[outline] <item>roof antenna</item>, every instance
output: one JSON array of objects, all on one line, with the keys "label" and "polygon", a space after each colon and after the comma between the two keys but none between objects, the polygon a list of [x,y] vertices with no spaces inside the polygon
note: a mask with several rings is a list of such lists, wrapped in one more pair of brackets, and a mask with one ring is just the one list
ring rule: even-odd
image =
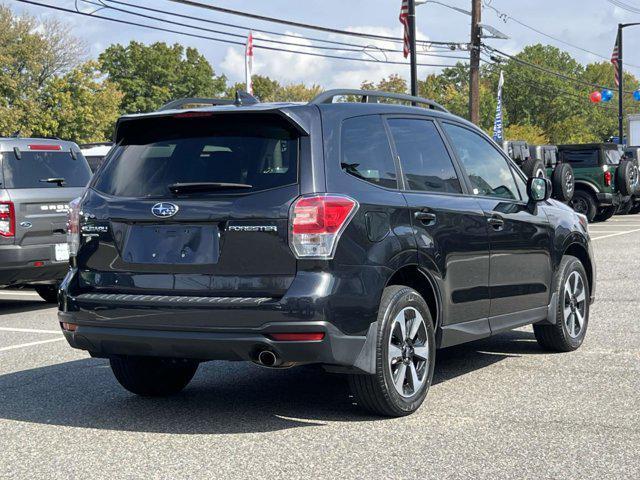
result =
[{"label": "roof antenna", "polygon": [[236,90],[235,97],[234,105],[238,107],[245,105],[252,105],[258,103],[260,103],[258,99],[252,95],[244,91]]}]

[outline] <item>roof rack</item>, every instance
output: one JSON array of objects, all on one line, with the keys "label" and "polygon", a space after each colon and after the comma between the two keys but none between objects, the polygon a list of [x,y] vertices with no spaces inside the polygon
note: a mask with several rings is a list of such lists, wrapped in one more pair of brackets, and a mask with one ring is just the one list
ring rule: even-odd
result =
[{"label": "roof rack", "polygon": [[187,98],[183,98],[177,99],[167,103],[159,108],[158,111],[162,111],[175,109],[179,109],[187,105],[209,105],[213,106],[226,105],[232,105],[235,101],[227,99],[212,98],[192,97]]},{"label": "roof rack", "polygon": [[333,89],[321,93],[309,102],[311,104],[326,104],[333,103],[334,97],[345,96],[357,96],[361,97],[360,103],[379,103],[378,100],[382,98],[390,99],[401,100],[413,103],[426,105],[431,109],[443,112],[450,113],[447,109],[433,100],[404,94],[370,90],[346,89]]}]

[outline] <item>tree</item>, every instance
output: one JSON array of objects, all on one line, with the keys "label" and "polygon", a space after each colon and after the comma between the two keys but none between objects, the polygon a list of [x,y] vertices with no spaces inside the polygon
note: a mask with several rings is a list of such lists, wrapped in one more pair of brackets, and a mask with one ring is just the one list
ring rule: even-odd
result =
[{"label": "tree", "polygon": [[161,41],[147,46],[141,43],[133,41],[126,46],[118,44],[109,47],[99,55],[100,68],[123,94],[121,109],[127,113],[133,113],[153,111],[169,101],[183,97],[217,97],[224,93],[226,88],[226,77],[217,76],[208,61],[194,48],[185,48],[179,44],[169,45]]},{"label": "tree", "polygon": [[506,127],[504,134],[504,138],[507,140],[523,140],[533,145],[543,145],[549,143],[549,139],[544,131],[539,126],[531,125],[523,125],[513,124]]},{"label": "tree", "polygon": [[31,126],[31,135],[38,136],[54,136],[82,143],[102,141],[111,137],[114,125],[119,115],[119,108],[123,94],[119,92],[114,84],[108,81],[101,82],[97,63],[89,62],[60,77],[56,77],[48,82],[38,100],[39,112]]}]

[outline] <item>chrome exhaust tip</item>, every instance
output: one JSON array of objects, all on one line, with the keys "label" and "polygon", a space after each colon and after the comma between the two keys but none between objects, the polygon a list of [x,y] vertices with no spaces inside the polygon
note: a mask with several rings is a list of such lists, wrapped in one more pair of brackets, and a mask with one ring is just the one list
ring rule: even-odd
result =
[{"label": "chrome exhaust tip", "polygon": [[281,360],[278,357],[273,351],[269,350],[262,350],[257,357],[257,363],[262,366],[267,367],[273,368],[277,367],[281,364]]}]

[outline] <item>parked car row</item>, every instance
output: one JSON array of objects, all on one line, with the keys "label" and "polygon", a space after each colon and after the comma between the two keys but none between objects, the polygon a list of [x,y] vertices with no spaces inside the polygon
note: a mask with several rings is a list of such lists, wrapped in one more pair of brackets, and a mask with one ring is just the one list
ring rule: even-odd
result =
[{"label": "parked car row", "polygon": [[586,216],[589,222],[598,222],[605,221],[615,214],[640,213],[640,190],[638,164],[638,151],[640,147],[632,147],[622,150],[617,144],[607,143],[560,145],[529,145],[523,141],[507,141],[502,145],[505,151],[521,168],[528,177],[545,177],[552,180],[554,198],[567,203],[576,211]]}]

